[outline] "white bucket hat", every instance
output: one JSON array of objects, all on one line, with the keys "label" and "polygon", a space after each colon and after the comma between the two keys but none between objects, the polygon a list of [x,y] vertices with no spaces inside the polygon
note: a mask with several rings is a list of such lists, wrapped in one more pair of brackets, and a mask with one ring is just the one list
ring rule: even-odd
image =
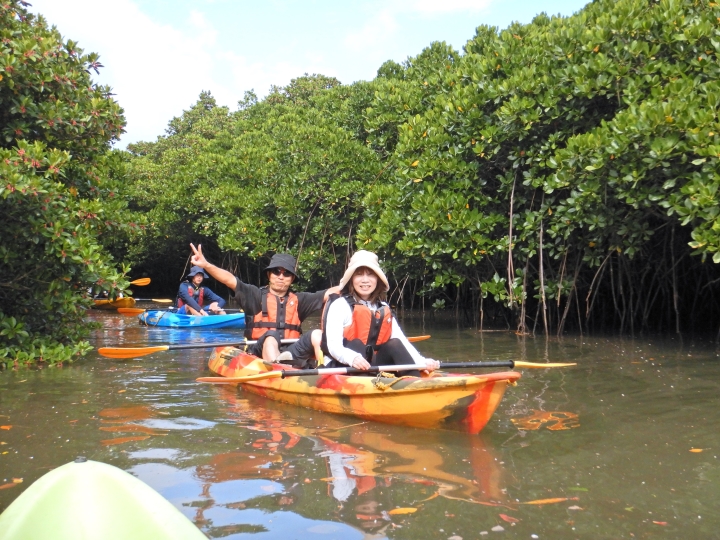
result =
[{"label": "white bucket hat", "polygon": [[389,291],[389,284],[387,278],[378,263],[378,258],[376,254],[365,250],[359,250],[353,254],[350,260],[349,265],[342,278],[339,285],[342,290],[348,283],[357,269],[362,267],[366,267],[373,271],[384,285],[386,291]]}]

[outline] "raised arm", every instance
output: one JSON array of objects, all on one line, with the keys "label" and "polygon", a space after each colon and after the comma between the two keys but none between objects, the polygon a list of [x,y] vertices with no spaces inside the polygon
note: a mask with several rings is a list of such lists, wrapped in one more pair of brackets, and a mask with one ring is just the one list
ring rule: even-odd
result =
[{"label": "raised arm", "polygon": [[191,263],[204,269],[214,278],[234,291],[237,285],[237,279],[233,274],[208,262],[205,258],[202,252],[202,248],[200,244],[196,248],[191,242],[190,246],[193,252],[191,259]]}]

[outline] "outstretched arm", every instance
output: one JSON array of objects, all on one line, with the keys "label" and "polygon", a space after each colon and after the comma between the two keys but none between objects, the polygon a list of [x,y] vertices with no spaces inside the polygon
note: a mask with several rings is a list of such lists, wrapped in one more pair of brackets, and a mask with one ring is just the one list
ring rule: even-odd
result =
[{"label": "outstretched arm", "polygon": [[202,248],[200,244],[196,248],[191,242],[190,246],[193,252],[191,259],[191,263],[204,269],[214,278],[234,291],[237,285],[237,278],[231,273],[208,262],[205,258],[202,252]]}]

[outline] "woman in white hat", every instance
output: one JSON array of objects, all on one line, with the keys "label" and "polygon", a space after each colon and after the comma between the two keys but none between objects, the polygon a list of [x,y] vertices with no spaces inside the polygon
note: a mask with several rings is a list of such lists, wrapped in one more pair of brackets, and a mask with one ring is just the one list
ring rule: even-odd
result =
[{"label": "woman in white hat", "polygon": [[[378,255],[361,249],[355,253],[339,285],[341,295],[331,295],[323,315],[323,327],[322,344],[326,367],[341,367],[346,366],[366,370],[372,365],[417,364],[419,369],[432,371],[439,367],[439,362],[429,358],[424,358],[407,339],[403,333],[385,300],[389,285],[387,278],[378,263]],[[420,375],[414,370],[405,375]]]}]

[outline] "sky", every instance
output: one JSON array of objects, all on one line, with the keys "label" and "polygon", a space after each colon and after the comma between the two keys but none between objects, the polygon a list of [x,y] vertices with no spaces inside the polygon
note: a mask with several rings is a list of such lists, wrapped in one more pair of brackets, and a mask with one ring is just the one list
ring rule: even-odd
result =
[{"label": "sky", "polygon": [[374,78],[379,67],[387,60],[399,62],[418,54],[433,41],[444,41],[460,51],[481,24],[504,29],[515,21],[528,24],[538,13],[569,16],[583,8],[587,0],[146,0],[31,0],[30,11],[41,14],[67,39],[72,39],[86,52],[97,52],[104,67],[93,78],[97,83],[112,86],[116,99],[125,110],[126,130],[117,147],[140,141],[152,141],[164,134],[169,121],[191,107],[203,91],[210,91],[220,104],[235,110],[246,91],[254,90],[259,97],[267,95],[271,85],[284,86],[299,75],[317,73],[335,77],[345,84]]}]

